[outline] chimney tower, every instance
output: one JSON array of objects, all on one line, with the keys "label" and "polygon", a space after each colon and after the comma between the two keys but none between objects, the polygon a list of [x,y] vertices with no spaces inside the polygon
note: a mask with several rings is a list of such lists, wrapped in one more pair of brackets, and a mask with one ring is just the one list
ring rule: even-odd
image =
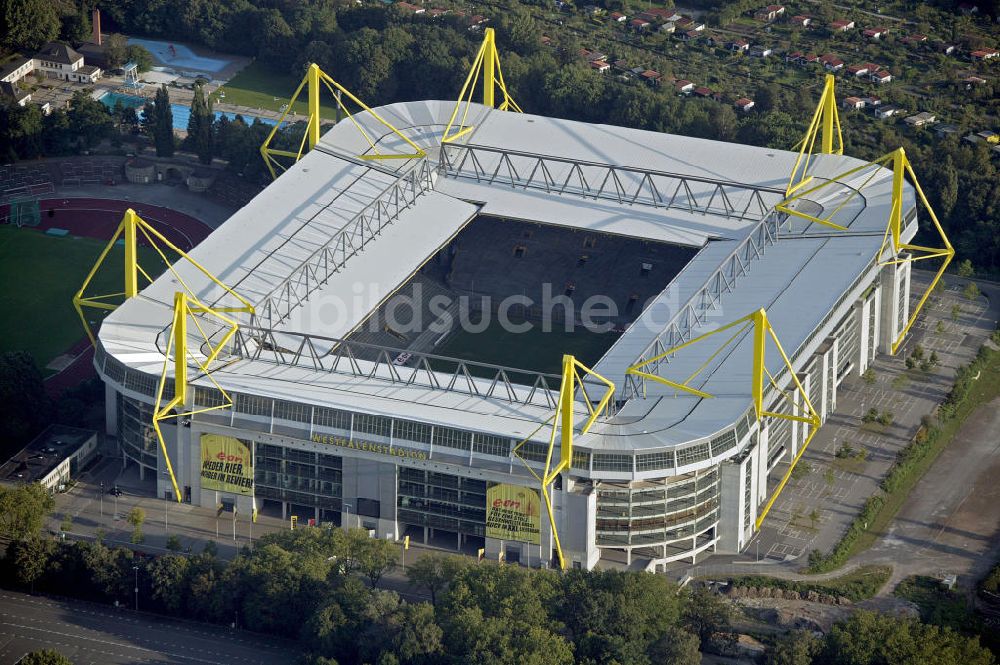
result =
[{"label": "chimney tower", "polygon": [[99,46],[102,44],[100,16],[100,11],[98,8],[94,8],[92,12],[92,26],[93,32],[92,39],[93,43]]}]

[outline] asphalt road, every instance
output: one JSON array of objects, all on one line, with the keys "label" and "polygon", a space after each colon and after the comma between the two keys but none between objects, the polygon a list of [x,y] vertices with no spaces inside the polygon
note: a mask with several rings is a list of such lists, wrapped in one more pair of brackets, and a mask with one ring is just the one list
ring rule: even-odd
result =
[{"label": "asphalt road", "polygon": [[294,663],[299,654],[293,643],[220,627],[165,619],[107,606],[77,601],[61,601],[2,590],[0,594],[0,665],[13,665],[28,652],[44,648],[56,649],[77,665],[171,664],[238,665],[276,665]]}]

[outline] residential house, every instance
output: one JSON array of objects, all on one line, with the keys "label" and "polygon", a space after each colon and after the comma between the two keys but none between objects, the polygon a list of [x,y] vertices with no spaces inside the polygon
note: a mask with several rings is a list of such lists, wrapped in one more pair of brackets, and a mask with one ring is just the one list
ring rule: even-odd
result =
[{"label": "residential house", "polygon": [[850,74],[854,76],[859,77],[869,74],[870,69],[868,64],[859,64],[855,65],[851,65],[847,67],[846,71]]},{"label": "residential house", "polygon": [[625,59],[617,59],[613,64],[614,68],[620,71],[627,72],[631,69],[628,63]]},{"label": "residential house", "polygon": [[681,79],[674,82],[674,86],[676,91],[682,93],[687,94],[693,91],[695,87],[695,84],[685,79]]},{"label": "residential house", "polygon": [[967,89],[980,85],[984,84],[988,81],[986,79],[973,75],[969,75],[960,81],[966,84]]},{"label": "residential house", "polygon": [[473,31],[477,31],[481,29],[483,25],[489,21],[489,19],[481,15],[472,15],[468,20],[469,30]]},{"label": "residential house", "polygon": [[673,22],[682,18],[682,15],[673,9],[654,8],[643,11],[641,15],[651,21],[660,21]]},{"label": "residential house", "polygon": [[791,25],[798,27],[808,27],[813,21],[812,17],[805,15],[797,15],[791,18]]},{"label": "residential house", "polygon": [[582,7],[582,11],[586,14],[594,16],[599,15],[603,10],[599,7],[595,5],[586,5]]},{"label": "residential house", "polygon": [[629,28],[638,32],[642,32],[647,30],[650,26],[650,21],[640,18],[634,18],[629,23]]},{"label": "residential house", "polygon": [[901,41],[907,44],[912,46],[916,46],[927,42],[929,38],[925,35],[921,34],[912,34],[902,38]]},{"label": "residential house", "polygon": [[953,124],[940,124],[933,128],[938,138],[945,138],[956,135],[960,131],[959,127]]},{"label": "residential house", "polygon": [[865,99],[854,96],[845,98],[842,102],[842,107],[846,110],[856,110],[863,109],[866,105]]},{"label": "residential house", "polygon": [[970,55],[973,61],[987,61],[998,57],[1000,54],[996,49],[990,49],[980,49],[972,52]]},{"label": "residential house", "polygon": [[84,83],[95,83],[101,76],[101,70],[94,66],[84,64],[84,57],[67,44],[60,42],[48,42],[33,57],[34,69],[43,73],[46,77],[61,80]]},{"label": "residential house", "polygon": [[959,12],[966,16],[980,13],[979,12],[979,8],[975,3],[967,2],[963,2],[958,5]]},{"label": "residential house", "polygon": [[957,49],[956,45],[941,42],[937,44],[937,48],[941,52],[946,55],[954,55]]},{"label": "residential house", "polygon": [[32,100],[31,93],[22,90],[16,82],[0,81],[0,99],[8,100],[18,106],[23,107]]},{"label": "residential house", "polygon": [[1000,134],[991,130],[984,130],[976,133],[975,136],[982,141],[993,145],[1000,144]]},{"label": "residential house", "polygon": [[662,78],[662,74],[654,70],[643,70],[638,76],[646,82],[646,83],[654,87],[660,85]]},{"label": "residential house", "polygon": [[734,103],[735,108],[745,113],[747,113],[751,111],[755,104],[755,102],[751,99],[745,97],[737,99]]},{"label": "residential house", "polygon": [[606,74],[611,68],[610,64],[604,60],[591,60],[589,64],[591,68],[602,74]]},{"label": "residential house", "polygon": [[704,23],[688,17],[681,17],[674,22],[678,30],[686,32],[689,31],[702,31],[706,28]]},{"label": "residential house", "polygon": [[887,35],[888,33],[888,29],[880,27],[878,28],[871,28],[863,30],[863,36],[868,39],[874,40],[878,40]]},{"label": "residential house", "polygon": [[611,21],[619,23],[623,23],[627,20],[627,16],[624,13],[615,11],[611,13],[609,17]]},{"label": "residential house", "polygon": [[898,115],[904,111],[899,107],[891,105],[887,105],[885,106],[879,106],[874,109],[874,114],[878,119],[883,120]]},{"label": "residential house", "polygon": [[836,32],[847,32],[855,28],[855,22],[850,20],[842,19],[831,22],[830,27],[831,31]]},{"label": "residential house", "polygon": [[713,97],[714,94],[712,90],[707,87],[701,86],[697,87],[693,90],[694,94],[700,97],[707,98]]},{"label": "residential house", "polygon": [[443,8],[433,8],[428,10],[427,14],[434,18],[437,18],[441,16],[446,15],[451,11]]},{"label": "residential house", "polygon": [[394,5],[404,12],[416,15],[417,14],[422,14],[426,12],[426,9],[417,5],[412,4],[404,1],[400,1]]},{"label": "residential house", "polygon": [[760,21],[769,22],[773,22],[785,14],[785,7],[781,5],[769,5],[769,6],[759,9],[754,14],[754,18]]},{"label": "residential house", "polygon": [[32,58],[19,57],[0,67],[0,82],[16,84],[18,82],[34,70],[34,63]]},{"label": "residential house", "polygon": [[749,53],[751,57],[764,58],[771,56],[773,53],[773,49],[769,47],[761,46],[755,46],[750,49]]},{"label": "residential house", "polygon": [[731,41],[727,44],[727,49],[734,52],[747,52],[750,47],[749,42],[740,38],[735,40]]},{"label": "residential house", "polygon": [[819,60],[826,69],[831,72],[837,72],[844,68],[845,64],[844,62],[835,56],[828,54],[819,58]]},{"label": "residential house", "polygon": [[878,71],[872,72],[869,75],[870,81],[880,85],[890,83],[893,77],[889,71],[884,69],[879,69]]},{"label": "residential house", "polygon": [[671,22],[665,22],[659,25],[658,31],[662,33],[669,34],[673,34],[676,29],[675,23]]},{"label": "residential house", "polygon": [[935,123],[936,121],[936,116],[932,113],[924,111],[905,118],[904,122],[913,127],[920,127]]}]

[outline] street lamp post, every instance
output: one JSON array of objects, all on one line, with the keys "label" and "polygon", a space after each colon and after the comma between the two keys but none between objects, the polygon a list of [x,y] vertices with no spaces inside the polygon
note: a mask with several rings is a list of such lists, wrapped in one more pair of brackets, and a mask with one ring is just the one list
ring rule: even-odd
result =
[{"label": "street lamp post", "polygon": [[102,481],[100,484],[100,493],[99,497],[100,509],[100,515],[103,521],[103,500],[104,488],[104,484]]},{"label": "street lamp post", "polygon": [[134,588],[135,598],[135,610],[138,611],[138,590],[139,592],[138,583],[138,574],[139,566],[132,566],[135,574],[135,584]]}]

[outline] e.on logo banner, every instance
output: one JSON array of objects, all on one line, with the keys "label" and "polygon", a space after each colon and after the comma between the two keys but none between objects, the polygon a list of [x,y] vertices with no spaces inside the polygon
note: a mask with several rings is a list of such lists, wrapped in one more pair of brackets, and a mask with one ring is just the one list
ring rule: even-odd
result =
[{"label": "e.on logo banner", "polygon": [[498,483],[489,483],[486,495],[486,537],[524,542],[536,545],[540,544],[540,497],[537,490],[520,486]]},{"label": "e.on logo banner", "polygon": [[253,495],[254,476],[251,455],[251,443],[232,437],[213,434],[201,434],[201,488],[249,496]]}]

